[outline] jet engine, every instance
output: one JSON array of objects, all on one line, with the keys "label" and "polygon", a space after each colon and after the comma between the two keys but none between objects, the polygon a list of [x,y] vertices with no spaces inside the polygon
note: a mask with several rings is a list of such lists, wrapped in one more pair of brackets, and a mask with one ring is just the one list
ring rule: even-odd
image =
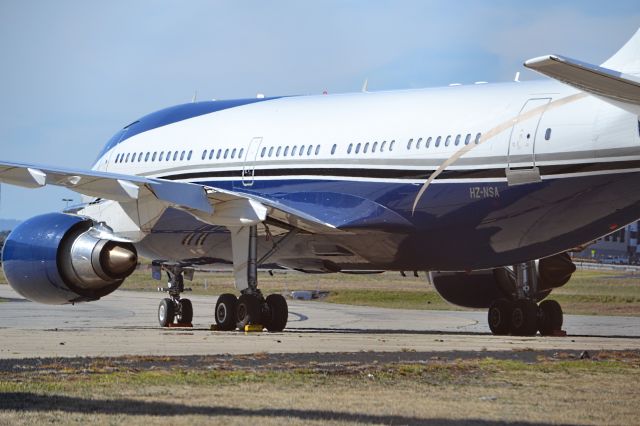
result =
[{"label": "jet engine", "polygon": [[[455,305],[472,308],[488,308],[493,301],[502,298],[515,299],[515,274],[510,266],[492,269],[467,272],[429,272],[431,281],[438,292],[444,299]],[[568,282],[576,268],[568,254],[562,253],[538,261],[536,266],[537,284],[538,291],[534,298],[538,301],[542,300],[549,295],[552,289],[560,287]]]},{"label": "jet engine", "polygon": [[2,254],[2,264],[7,280],[14,290],[29,300],[47,304],[62,304],[96,300],[116,290],[135,269],[137,262],[137,252],[131,243],[112,240],[102,227],[87,218],[61,213],[51,213],[32,218],[22,223],[11,232],[5,242]]}]

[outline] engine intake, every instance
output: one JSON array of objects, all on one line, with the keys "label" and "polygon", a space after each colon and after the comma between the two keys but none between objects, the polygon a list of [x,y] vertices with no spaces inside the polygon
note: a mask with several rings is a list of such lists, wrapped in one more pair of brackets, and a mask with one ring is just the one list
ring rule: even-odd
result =
[{"label": "engine intake", "polygon": [[49,304],[62,304],[96,300],[114,291],[134,271],[137,264],[137,252],[131,243],[114,241],[106,238],[91,219],[60,213],[51,213],[27,220],[14,229],[5,242],[2,258],[5,275],[10,285],[20,294],[29,300]]}]

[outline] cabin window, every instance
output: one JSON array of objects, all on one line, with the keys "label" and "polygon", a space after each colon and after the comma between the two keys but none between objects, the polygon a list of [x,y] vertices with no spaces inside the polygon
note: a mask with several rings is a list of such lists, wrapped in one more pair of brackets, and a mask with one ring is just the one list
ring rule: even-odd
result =
[{"label": "cabin window", "polygon": [[[551,128],[547,128],[545,132],[545,140],[550,140],[551,134]],[[639,128],[640,126],[640,121],[639,123]]]},{"label": "cabin window", "polygon": [[243,158],[243,154],[244,148],[241,148],[238,154],[238,158],[241,159]]},{"label": "cabin window", "polygon": [[261,158],[265,158],[264,157],[266,153],[266,147],[263,147],[261,153]]},{"label": "cabin window", "polygon": [[319,144],[316,146],[315,153],[316,156],[319,155],[320,150],[321,146]]},{"label": "cabin window", "polygon": [[229,148],[225,149],[224,154],[224,159],[227,159],[229,154],[229,149],[227,149]]},{"label": "cabin window", "polygon": [[376,140],[373,144],[372,149],[372,153],[375,153],[378,145],[378,143]]},{"label": "cabin window", "polygon": [[441,138],[441,136],[439,136],[436,138],[435,145],[436,148],[440,146]]},{"label": "cabin window", "polygon": [[305,145],[303,145],[300,147],[299,156],[303,156],[304,153]]},{"label": "cabin window", "polygon": [[220,159],[222,154],[222,149],[218,149],[216,156],[216,159]]},{"label": "cabin window", "polygon": [[147,162],[149,160],[150,154],[148,151],[145,156],[144,161]]},{"label": "cabin window", "polygon": [[369,145],[368,141],[367,143],[365,143],[363,151],[363,153],[367,153],[368,151]]},{"label": "cabin window", "polygon": [[480,142],[481,137],[481,133],[477,133],[475,140],[475,144],[479,144]]},{"label": "cabin window", "polygon": [[170,161],[171,157],[171,151],[168,151],[166,157],[166,161]]},{"label": "cabin window", "polygon": [[276,157],[279,157],[281,152],[281,146],[279,146],[276,151]]},{"label": "cabin window", "polygon": [[209,153],[208,159],[211,160],[213,158],[215,151],[215,149],[211,149]]},{"label": "cabin window", "polygon": [[448,147],[450,143],[451,139],[451,137],[449,134],[446,138],[445,143],[445,147]]},{"label": "cabin window", "polygon": [[[334,143],[331,150],[331,155],[334,155],[336,151],[337,147],[336,143],[335,145]],[[295,147],[294,148],[295,150]]]},{"label": "cabin window", "polygon": [[273,146],[269,148],[268,157],[271,158],[273,154],[274,148]]},{"label": "cabin window", "polygon": [[392,140],[390,143],[389,147],[389,151],[392,151],[394,147],[395,141],[396,140]]},{"label": "cabin window", "polygon": [[191,149],[188,153],[187,158],[187,160],[190,160],[192,157],[193,152]]},{"label": "cabin window", "polygon": [[129,160],[130,155],[131,154],[127,153],[125,158],[125,162],[128,162]]},{"label": "cabin window", "polygon": [[180,154],[180,161],[183,161],[185,157],[186,153],[186,151],[182,151]]},{"label": "cabin window", "polygon": [[159,156],[158,162],[159,160],[159,162],[163,161],[164,153],[164,151],[162,151]]},{"label": "cabin window", "polygon": [[419,149],[422,141],[422,137],[421,139],[420,137],[416,143],[416,149]]},{"label": "cabin window", "polygon": [[295,146],[292,148],[291,155],[291,156],[295,156],[297,152],[297,146]]},{"label": "cabin window", "polygon": [[286,146],[284,150],[283,156],[286,156],[284,157],[288,156],[289,150],[289,146]]},{"label": "cabin window", "polygon": [[151,161],[154,162],[156,161],[157,153],[158,152],[154,152],[152,155],[152,157]]},{"label": "cabin window", "polygon": [[380,152],[384,152],[384,150],[386,146],[386,141],[383,141],[381,144],[380,148]]},{"label": "cabin window", "polygon": [[465,138],[465,145],[468,145],[471,139],[471,134],[467,134]]},{"label": "cabin window", "polygon": [[360,150],[361,146],[361,143],[359,143],[356,145],[355,152],[357,154],[358,154]]},{"label": "cabin window", "polygon": [[138,156],[138,162],[141,162],[142,160],[143,154],[145,153],[141,152],[140,152]]},{"label": "cabin window", "polygon": [[410,150],[412,146],[413,140],[414,139],[410,139],[408,142],[407,146],[407,150]]},{"label": "cabin window", "polygon": [[310,156],[312,151],[313,146],[312,145],[308,145],[310,146],[307,149],[307,156]]},{"label": "cabin window", "polygon": [[428,137],[425,144],[425,148],[429,148],[430,144],[432,140],[432,137]]},{"label": "cabin window", "polygon": [[352,150],[353,144],[349,144],[347,151],[347,154],[350,154]]},{"label": "cabin window", "polygon": [[118,160],[120,156],[120,154],[117,154],[117,155],[114,162],[117,163],[118,163]]},{"label": "cabin window", "polygon": [[178,151],[175,151],[173,155],[173,161],[176,161],[179,153]]},{"label": "cabin window", "polygon": [[455,146],[458,146],[460,142],[461,136],[459,133],[456,137],[455,142]]},{"label": "cabin window", "polygon": [[205,160],[207,152],[207,150],[204,150],[202,154],[202,155],[201,159],[204,160]]}]

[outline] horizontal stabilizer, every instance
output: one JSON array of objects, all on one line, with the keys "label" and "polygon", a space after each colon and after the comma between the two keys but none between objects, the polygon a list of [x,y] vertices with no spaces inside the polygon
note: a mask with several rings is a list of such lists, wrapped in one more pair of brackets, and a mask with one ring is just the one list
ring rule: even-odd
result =
[{"label": "horizontal stabilizer", "polygon": [[526,61],[524,65],[528,68],[595,96],[618,107],[640,116],[640,78],[605,68],[556,55],[548,55]]}]

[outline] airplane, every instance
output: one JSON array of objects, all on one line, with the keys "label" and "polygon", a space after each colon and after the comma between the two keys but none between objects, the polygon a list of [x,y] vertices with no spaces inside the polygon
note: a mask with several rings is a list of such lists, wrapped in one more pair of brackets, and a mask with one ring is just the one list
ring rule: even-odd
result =
[{"label": "airplane", "polygon": [[288,305],[280,294],[263,295],[258,285],[258,268],[265,265],[310,273],[342,273],[392,271],[429,271],[429,279],[446,300],[457,305],[487,309],[488,326],[495,335],[547,335],[560,331],[564,319],[561,306],[546,296],[568,282],[576,268],[567,252],[640,219],[640,30],[600,67],[555,54],[527,60],[524,66],[551,78],[539,81],[462,85],[414,90],[204,101],[174,106],[144,116],[123,127],[107,142],[90,170],[0,162],[0,182],[31,188],[57,184],[83,195],[83,205],[35,217],[17,226],[7,238],[1,258],[8,283],[23,297],[40,303],[65,304],[98,300],[117,289],[134,270],[140,256],[152,260],[156,279],[163,270],[168,276],[167,296],[157,308],[160,326],[192,322],[193,309],[189,300],[181,296],[194,267],[230,265],[239,297],[227,292],[217,298],[214,315],[219,330],[232,330],[258,323],[270,331],[282,331],[287,325]]}]

